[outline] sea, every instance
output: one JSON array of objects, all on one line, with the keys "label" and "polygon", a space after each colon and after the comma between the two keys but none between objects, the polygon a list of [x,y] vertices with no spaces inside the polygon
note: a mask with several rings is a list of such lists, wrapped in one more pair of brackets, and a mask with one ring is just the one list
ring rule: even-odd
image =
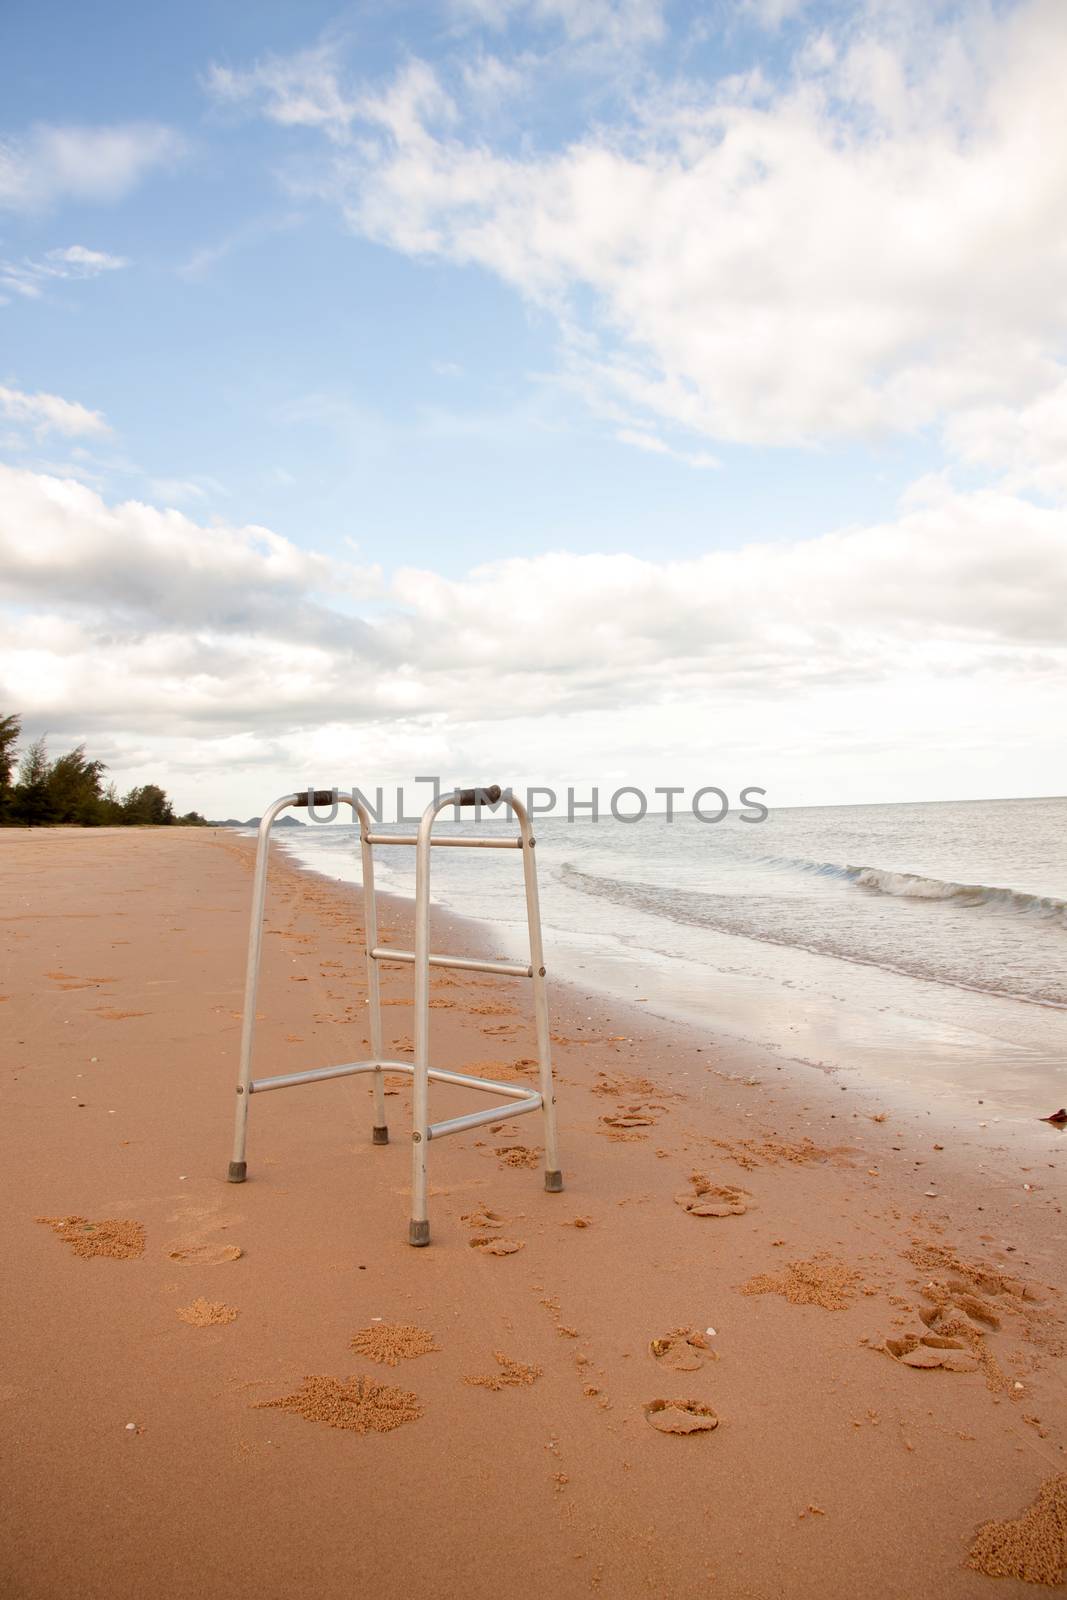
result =
[{"label": "sea", "polygon": [[[985,1106],[978,1116],[1033,1119],[1067,1104],[1067,798],[772,809],[762,823],[745,822],[737,812],[712,825],[686,813],[640,820],[538,818],[536,828],[541,904],[548,970],[595,993],[637,1002],[647,1012],[685,1021],[709,1036],[746,1040],[774,1063],[789,1061],[852,1081],[857,1078],[912,1102],[949,1108]],[[526,942],[521,868],[516,851],[433,851],[431,891],[435,904],[490,926],[495,954],[521,956]],[[360,881],[358,835],[350,823],[283,829],[275,836],[305,865],[336,880]],[[380,890],[413,893],[414,849],[397,846],[376,851],[376,881]],[[503,834],[515,825],[483,817],[479,829]],[[471,824],[440,821],[441,831],[471,832]]]}]

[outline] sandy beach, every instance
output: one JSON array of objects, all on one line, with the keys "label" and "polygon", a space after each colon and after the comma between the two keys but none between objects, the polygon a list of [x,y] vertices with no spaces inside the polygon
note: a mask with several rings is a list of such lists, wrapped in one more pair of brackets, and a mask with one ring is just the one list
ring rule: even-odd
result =
[{"label": "sandy beach", "polygon": [[[1067,1538],[1065,1458],[1063,1140],[1036,1108],[1032,1131],[941,1124],[885,1105],[859,1083],[779,1062],[549,978],[565,1192],[542,1192],[536,1116],[443,1141],[431,1150],[431,1248],[408,1248],[409,1087],[390,1083],[391,1144],[372,1147],[370,1087],[358,1078],[307,1086],[252,1101],[247,1185],[227,1184],[253,842],[225,829],[0,832],[5,1243],[3,1593],[24,1600],[111,1597],[454,1596],[878,1597],[1023,1595],[1056,1578]],[[365,981],[358,898],[275,855],[261,985],[258,1071],[282,1072],[353,1059],[365,1047]],[[521,982],[455,972],[433,978],[434,1063],[522,1079],[533,1051],[528,996]],[[411,1050],[411,970],[384,969],[385,1020],[399,1055]],[[407,902],[383,901],[383,938],[409,946]],[[438,944],[478,944],[479,929],[455,923]],[[434,1102],[460,1113],[473,1097],[439,1087]]]}]

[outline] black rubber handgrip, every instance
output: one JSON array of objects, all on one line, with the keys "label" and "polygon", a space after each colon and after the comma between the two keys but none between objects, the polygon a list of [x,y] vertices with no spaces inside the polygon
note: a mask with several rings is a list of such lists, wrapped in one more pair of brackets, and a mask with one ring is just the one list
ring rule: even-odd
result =
[{"label": "black rubber handgrip", "polygon": [[[334,791],[324,791],[314,791],[311,797],[311,803],[315,805],[332,805],[335,797]],[[304,791],[293,803],[294,807],[305,807],[309,805],[308,792]]]},{"label": "black rubber handgrip", "polygon": [[494,804],[500,800],[502,791],[499,785],[495,784],[487,787],[466,789],[457,791],[454,803],[460,806],[469,806],[481,804]]}]

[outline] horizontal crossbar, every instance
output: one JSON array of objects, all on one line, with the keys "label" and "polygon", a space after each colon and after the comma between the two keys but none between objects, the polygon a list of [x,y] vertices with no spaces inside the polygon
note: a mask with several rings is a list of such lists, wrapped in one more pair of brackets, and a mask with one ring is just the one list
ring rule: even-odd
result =
[{"label": "horizontal crossbar", "polygon": [[288,1087],[310,1082],[322,1081],[374,1070],[378,1064],[372,1061],[365,1061],[316,1069],[294,1074],[289,1074],[251,1081],[247,1087],[250,1094]]},{"label": "horizontal crossbar", "polygon": [[[248,1093],[259,1093],[309,1082],[322,1081],[377,1070],[414,1074],[414,1065],[410,1062],[367,1060],[257,1080],[250,1081]],[[498,1082],[456,1072],[430,1067],[427,1074],[431,1080],[477,1090],[499,1093],[515,1100],[530,1098],[532,1092],[528,1087]]]},{"label": "horizontal crossbar", "polygon": [[[541,1109],[542,1101],[540,1094],[529,1095],[520,1102],[491,1107],[483,1111],[471,1113],[429,1125],[427,1131],[428,1138],[432,1139],[474,1128],[492,1122],[524,1114]],[[485,1087],[499,1088],[503,1086],[485,1083]]]},{"label": "horizontal crossbar", "polygon": [[[532,965],[432,954],[427,957],[429,965],[473,971],[481,971],[510,976],[533,977]],[[415,952],[385,947],[373,947],[368,954],[375,960],[414,964]]]},{"label": "horizontal crossbar", "polygon": [[[522,848],[522,837],[501,839],[488,837],[465,837],[431,836],[430,843],[433,847],[483,848]],[[418,843],[417,837],[381,834],[368,834],[365,841],[372,845],[399,845],[413,847]]]}]

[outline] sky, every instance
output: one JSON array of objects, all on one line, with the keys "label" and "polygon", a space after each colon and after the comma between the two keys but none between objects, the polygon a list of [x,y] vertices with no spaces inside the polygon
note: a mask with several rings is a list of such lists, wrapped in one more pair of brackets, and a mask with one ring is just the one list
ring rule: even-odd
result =
[{"label": "sky", "polygon": [[8,0],[0,10],[0,704],[57,752],[83,740],[120,786],[161,781],[182,810],[245,816],[295,786],[409,784],[414,776],[556,787],[763,786],[772,806],[1067,793],[1067,680],[1067,7],[1059,0],[711,0],[442,0],[434,5],[188,0],[180,7]]}]

